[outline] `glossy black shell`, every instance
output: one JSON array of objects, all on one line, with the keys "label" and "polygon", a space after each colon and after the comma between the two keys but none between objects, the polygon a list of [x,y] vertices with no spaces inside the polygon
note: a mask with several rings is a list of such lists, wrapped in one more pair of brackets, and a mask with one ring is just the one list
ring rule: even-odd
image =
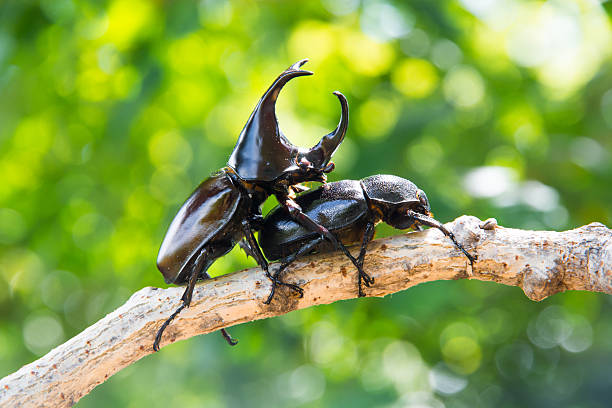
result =
[{"label": "glossy black shell", "polygon": [[[359,181],[351,180],[344,180],[326,184],[318,189],[307,192],[297,197],[295,201],[301,207],[302,211],[318,223],[333,232],[355,224],[368,213],[367,204]],[[279,259],[291,252],[293,245],[316,237],[317,234],[305,228],[294,220],[282,208],[278,207],[266,216],[262,230],[259,235],[259,243],[264,253],[268,259]]]},{"label": "glossy black shell", "polygon": [[243,211],[241,203],[244,199],[226,171],[223,170],[203,181],[185,202],[180,209],[171,224],[162,243],[157,260],[157,265],[167,283],[183,283],[187,280],[186,266],[193,257],[199,253],[203,245],[227,234],[234,235],[231,230],[236,228],[235,224],[243,219],[237,212]]}]

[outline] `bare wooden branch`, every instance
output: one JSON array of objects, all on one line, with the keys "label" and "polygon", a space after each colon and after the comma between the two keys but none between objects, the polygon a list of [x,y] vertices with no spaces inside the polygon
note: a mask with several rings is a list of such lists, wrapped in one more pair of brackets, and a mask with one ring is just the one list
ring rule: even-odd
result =
[{"label": "bare wooden branch", "polygon": [[[483,223],[475,217],[464,216],[446,225],[470,252],[478,255],[478,260],[472,269],[464,256],[437,229],[401,235],[371,242],[364,269],[376,279],[373,287],[366,289],[368,296],[383,296],[403,290],[423,282],[454,279],[477,279],[521,287],[529,298],[537,301],[564,290],[584,290],[612,294],[612,231],[602,224],[595,223],[567,232],[529,231],[497,227],[494,223]],[[147,287],[137,292],[121,307],[46,355],[0,381],[0,406],[71,406],[95,387],[120,370],[152,352],[152,343],[157,329],[178,305],[183,288],[162,289]],[[276,298],[271,305],[263,305],[270,289],[270,283],[258,268],[242,271],[197,284],[191,307],[183,312],[166,330],[162,345],[249,321],[281,315],[298,309],[357,297],[357,274],[350,262],[339,253],[302,258],[285,273],[286,280],[301,285],[305,290],[305,298],[299,299],[283,288],[278,289]]]}]

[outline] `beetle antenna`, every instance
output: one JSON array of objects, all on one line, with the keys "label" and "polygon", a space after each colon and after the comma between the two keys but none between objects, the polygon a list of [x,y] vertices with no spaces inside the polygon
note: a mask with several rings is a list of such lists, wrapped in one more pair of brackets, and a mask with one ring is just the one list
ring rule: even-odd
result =
[{"label": "beetle antenna", "polygon": [[462,251],[464,255],[468,258],[473,269],[475,259],[476,261],[477,257],[470,254],[456,239],[453,233],[446,228],[443,224],[433,218],[423,214],[417,213],[411,210],[406,213],[416,221],[424,225],[436,228],[446,235],[454,244],[458,249]]}]

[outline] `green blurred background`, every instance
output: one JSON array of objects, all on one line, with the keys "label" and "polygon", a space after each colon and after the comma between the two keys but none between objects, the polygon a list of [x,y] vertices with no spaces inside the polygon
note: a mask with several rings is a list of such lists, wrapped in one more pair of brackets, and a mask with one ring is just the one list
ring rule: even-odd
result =
[{"label": "green blurred background", "polygon": [[[0,16],[0,376],[7,375],[49,351],[110,312],[143,286],[165,286],[155,264],[158,247],[175,212],[198,182],[225,164],[241,129],[264,90],[283,69],[305,56],[316,76],[292,80],[279,98],[278,115],[283,130],[294,143],[309,147],[337,124],[340,106],[331,92],[340,89],[350,101],[351,120],[347,136],[334,159],[337,165],[329,180],[390,173],[409,178],[427,192],[436,216],[445,223],[462,214],[497,218],[501,225],[518,228],[564,230],[597,220],[610,225],[612,218],[612,94],[610,2],[489,0],[415,1],[144,1],[21,0],[1,2]],[[230,329],[241,343],[232,349],[216,333],[174,344],[118,373],[79,402],[81,407],[199,406],[428,407],[609,407],[612,384],[612,296],[569,292],[538,303],[528,300],[520,289],[482,282],[454,281],[425,284],[383,299],[360,299],[322,306]],[[215,276],[255,265],[236,249],[212,265]],[[383,226],[377,236],[398,233]]]}]

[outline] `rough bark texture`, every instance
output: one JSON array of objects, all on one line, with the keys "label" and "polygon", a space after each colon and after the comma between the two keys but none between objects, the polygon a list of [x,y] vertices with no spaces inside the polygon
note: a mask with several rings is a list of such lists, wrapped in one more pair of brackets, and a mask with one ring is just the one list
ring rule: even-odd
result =
[{"label": "rough bark texture", "polygon": [[[403,290],[423,282],[456,279],[476,279],[520,287],[531,300],[541,300],[553,294],[567,290],[584,290],[612,294],[612,231],[602,224],[595,223],[567,232],[530,231],[484,226],[476,217],[464,216],[446,225],[478,260],[472,269],[466,258],[437,230],[406,234],[374,241],[369,245],[364,269],[375,278],[375,284],[366,290],[368,296],[383,296]],[[0,406],[71,406],[95,387],[120,370],[152,352],[152,343],[157,329],[178,305],[183,287],[163,289],[148,287],[137,292],[121,307],[46,355],[0,381]],[[298,309],[357,297],[357,273],[347,259],[339,253],[307,257],[294,263],[285,274],[286,281],[299,284],[305,289],[305,296],[299,299],[284,288],[279,289],[271,305],[263,305],[270,289],[270,283],[258,267],[199,283],[195,290],[191,307],[183,312],[165,331],[162,345],[245,322],[281,315]]]}]

